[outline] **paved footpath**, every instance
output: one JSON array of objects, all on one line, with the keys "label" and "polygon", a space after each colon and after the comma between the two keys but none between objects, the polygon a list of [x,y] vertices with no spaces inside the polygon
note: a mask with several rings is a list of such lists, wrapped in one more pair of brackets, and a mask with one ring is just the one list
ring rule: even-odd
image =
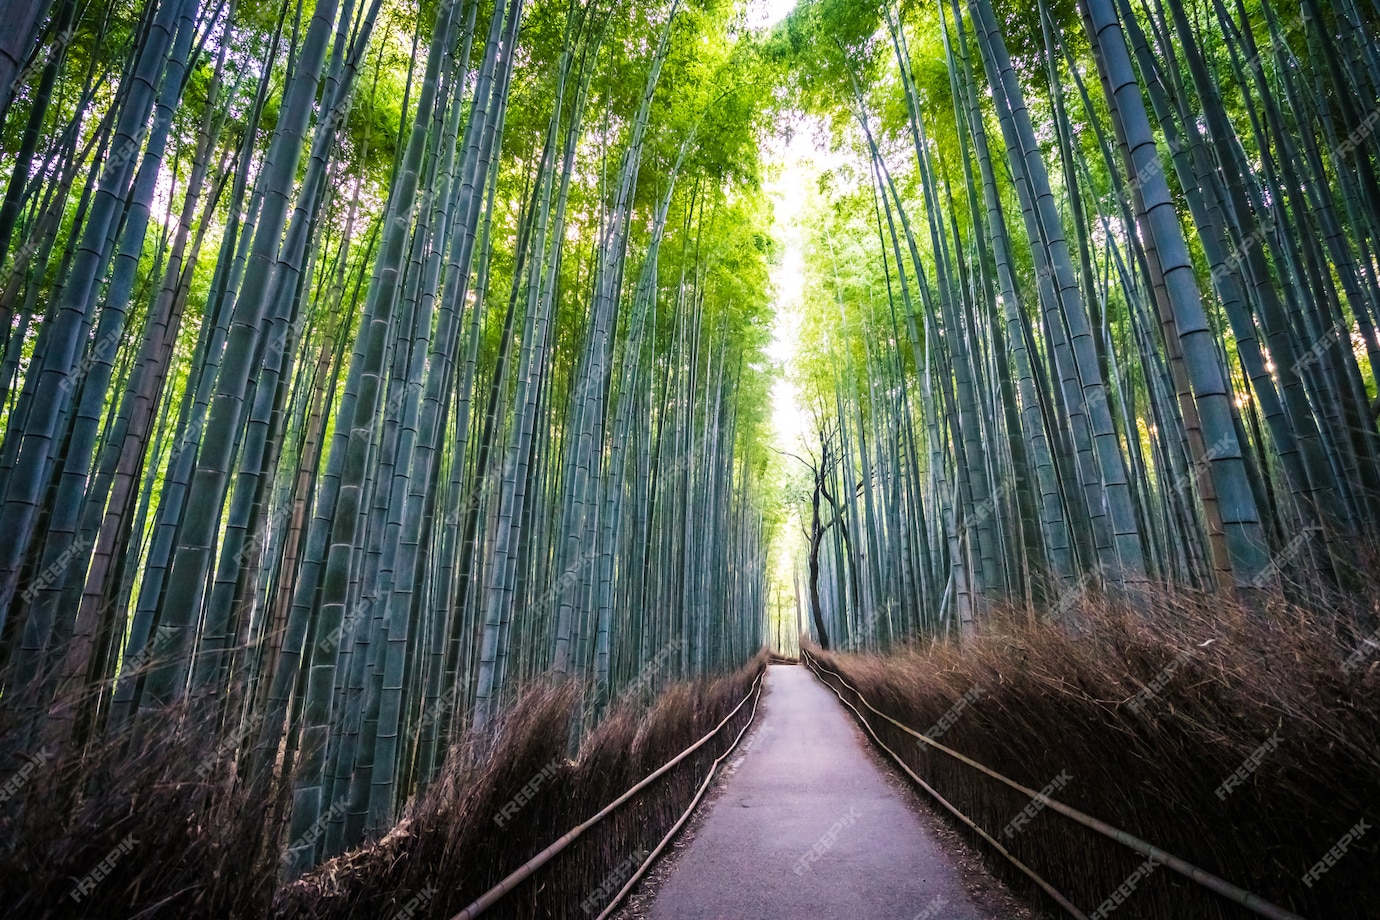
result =
[{"label": "paved footpath", "polygon": [[650,917],[659,920],[996,920],[976,907],[967,894],[958,869],[861,746],[865,741],[846,710],[804,667],[771,666],[756,730],[744,743],[748,750],[654,901]]}]

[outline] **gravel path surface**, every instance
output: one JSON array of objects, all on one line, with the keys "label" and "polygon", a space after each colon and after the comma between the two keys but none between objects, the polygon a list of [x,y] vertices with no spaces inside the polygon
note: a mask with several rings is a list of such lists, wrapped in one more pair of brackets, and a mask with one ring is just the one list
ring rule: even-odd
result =
[{"label": "gravel path surface", "polygon": [[955,854],[952,839],[940,843],[934,823],[916,812],[910,793],[885,774],[864,746],[864,738],[835,698],[804,667],[772,666],[757,730],[745,742],[746,750],[655,895],[649,914],[653,920],[1000,920],[1029,915],[974,866],[970,853]]}]

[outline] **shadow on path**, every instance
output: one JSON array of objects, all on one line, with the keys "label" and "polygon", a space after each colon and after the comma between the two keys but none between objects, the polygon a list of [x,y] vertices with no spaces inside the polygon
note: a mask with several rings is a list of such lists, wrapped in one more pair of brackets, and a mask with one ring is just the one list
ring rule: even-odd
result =
[{"label": "shadow on path", "polygon": [[862,737],[836,699],[803,667],[771,666],[759,725],[725,791],[716,801],[652,905],[652,920],[932,920],[995,920],[994,915],[979,910],[968,895],[959,869],[862,747]]}]

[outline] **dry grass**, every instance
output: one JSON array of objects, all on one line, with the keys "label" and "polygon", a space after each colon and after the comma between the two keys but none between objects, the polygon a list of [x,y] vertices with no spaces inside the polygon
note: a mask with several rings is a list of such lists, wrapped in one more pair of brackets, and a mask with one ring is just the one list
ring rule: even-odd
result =
[{"label": "dry grass", "polygon": [[[0,806],[0,898],[9,916],[37,920],[76,917],[107,918],[261,916],[270,903],[278,866],[260,847],[261,807],[247,801],[243,788],[225,778],[231,773],[224,756],[216,760],[217,739],[200,730],[194,720],[168,718],[163,724],[150,727],[145,743],[133,750],[122,741],[110,741],[84,752],[49,747],[50,758],[31,771],[29,781]],[[13,753],[13,733],[0,730],[0,748]],[[77,891],[81,880],[94,883],[89,892]],[[198,772],[203,764],[217,764],[216,768]]]},{"label": "dry grass", "polygon": [[[441,777],[407,807],[405,816],[384,839],[327,862],[295,883],[281,884],[278,856],[282,828],[270,824],[267,847],[259,844],[270,802],[252,801],[221,769],[205,780],[196,774],[219,740],[197,729],[195,720],[173,720],[147,734],[149,740],[134,752],[113,743],[82,756],[63,753],[44,763],[18,792],[0,804],[0,900],[9,916],[37,920],[68,918],[332,918],[449,917],[565,832],[583,821],[712,728],[741,700],[765,664],[765,653],[732,676],[673,686],[645,712],[632,703],[614,711],[587,735],[574,761],[568,758],[571,726],[582,716],[581,699],[573,686],[543,683],[525,690],[492,737],[466,736],[453,747]],[[729,742],[748,716],[746,707],[719,736],[591,831],[485,914],[495,918],[582,917],[581,903],[636,849],[650,849],[685,807],[708,764]],[[549,767],[534,794],[501,827],[494,817],[530,780]],[[111,868],[79,902],[68,896],[76,884],[105,861]],[[0,725],[0,749],[14,754],[17,736]]]},{"label": "dry grass", "polygon": [[[1380,834],[1369,830],[1310,888],[1301,879],[1359,820],[1380,824],[1380,655],[1344,667],[1351,647],[1336,638],[1340,629],[1355,642],[1374,618],[1374,604],[1332,609],[1325,625],[1303,608],[1278,601],[1256,615],[1216,599],[1164,592],[1131,605],[1084,602],[1076,612],[1077,632],[1011,615],[964,647],[938,642],[885,657],[820,654],[822,660],[845,676],[878,708],[921,733],[933,727],[974,687],[981,691],[939,738],[943,743],[1037,791],[1063,773],[1071,778],[1053,797],[1115,825],[1276,903],[1318,920],[1376,917],[1380,894]],[[1140,856],[1048,809],[1008,837],[1002,830],[1031,800],[874,718],[879,734],[939,791],[1090,914],[1144,862]],[[1165,868],[1157,868],[1116,911],[1116,920],[1254,917]],[[1218,787],[1273,735],[1279,740],[1244,782],[1219,798]],[[1037,890],[984,844],[977,844],[1016,886]]]},{"label": "dry grass", "polygon": [[[574,763],[565,759],[567,730],[578,711],[578,700],[567,687],[543,687],[530,690],[506,718],[494,747],[485,753],[474,741],[460,747],[440,780],[425,793],[395,830],[377,845],[340,857],[278,893],[274,916],[315,918],[390,917],[430,886],[438,891],[416,917],[451,917],[569,829],[581,823],[710,730],[745,696],[766,658],[761,655],[743,670],[719,680],[674,685],[643,715],[627,707],[607,717],[584,742]],[[487,911],[486,918],[585,917],[581,906],[613,869],[640,849],[650,850],[685,808],[709,763],[727,746],[749,715],[746,707],[719,736],[606,819]],[[519,789],[555,760],[561,765],[512,819],[500,827],[494,818]],[[595,916],[604,905],[601,901],[587,916]]]}]

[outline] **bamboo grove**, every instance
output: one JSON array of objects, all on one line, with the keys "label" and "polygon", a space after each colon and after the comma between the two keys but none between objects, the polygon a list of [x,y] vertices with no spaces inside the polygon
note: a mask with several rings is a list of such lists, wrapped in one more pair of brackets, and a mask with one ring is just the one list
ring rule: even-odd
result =
[{"label": "bamboo grove", "polygon": [[154,737],[172,712],[214,733],[239,782],[265,803],[265,845],[284,848],[290,875],[389,829],[404,802],[435,775],[453,738],[491,723],[521,685],[551,670],[585,682],[591,719],[628,694],[645,696],[668,680],[736,668],[761,646],[768,512],[755,485],[763,474],[770,211],[759,185],[760,61],[730,4],[686,0],[651,5],[526,0],[157,0],[105,3],[29,0],[7,6],[0,75],[6,187],[0,224],[3,443],[0,447],[0,705],[24,742],[4,755]]},{"label": "bamboo grove", "polygon": [[1084,595],[1147,597],[1161,586],[1228,594],[1260,610],[1279,590],[1303,598],[1361,583],[1377,523],[1380,445],[1376,424],[1380,224],[1380,73],[1376,39],[1380,8],[1357,0],[1079,0],[1015,4],[976,0],[868,4],[815,0],[798,6],[771,42],[802,104],[832,136],[840,160],[820,174],[807,219],[803,380],[813,419],[808,470],[798,482],[808,559],[799,561],[797,594],[818,640],[845,648],[885,646],[914,633],[968,635],[998,604],[1067,618]]}]

